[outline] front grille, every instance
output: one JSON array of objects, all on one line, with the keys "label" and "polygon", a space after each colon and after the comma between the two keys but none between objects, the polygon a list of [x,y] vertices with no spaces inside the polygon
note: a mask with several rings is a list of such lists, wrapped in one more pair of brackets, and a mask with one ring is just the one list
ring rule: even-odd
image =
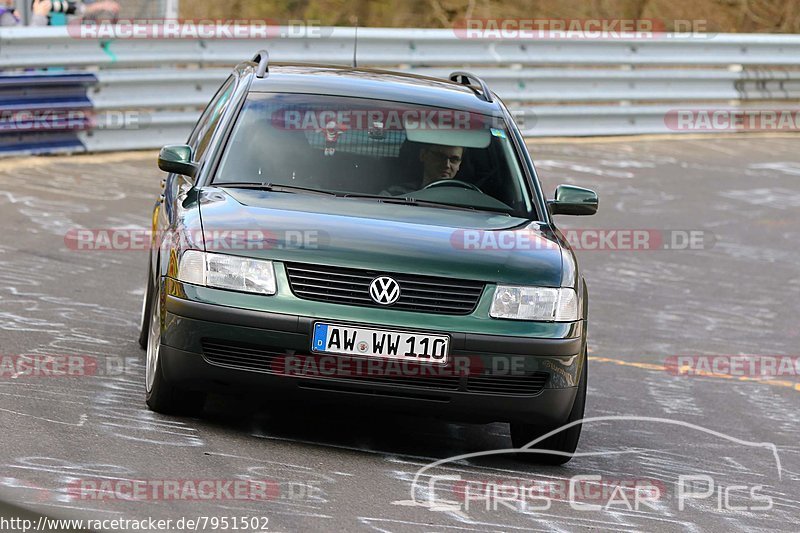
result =
[{"label": "front grille", "polygon": [[472,392],[491,393],[509,395],[535,395],[542,391],[549,377],[549,373],[545,372],[533,372],[519,375],[498,375],[486,374],[475,376],[470,376],[467,382],[467,391]]},{"label": "front grille", "polygon": [[[239,369],[259,371],[271,374],[286,375],[284,360],[287,351],[275,347],[214,339],[202,339],[201,343],[204,358],[211,363]],[[300,364],[287,375],[298,378],[313,378],[338,382],[383,384],[446,392],[461,391],[461,378],[455,373],[448,375],[446,371],[438,375],[425,375],[432,372],[416,372],[423,367],[408,363],[402,367],[419,375],[361,375],[343,376],[339,375],[321,376],[317,373],[305,373],[309,368]],[[518,395],[535,395],[542,391],[549,377],[548,372],[533,372],[520,375],[494,374],[487,373],[471,376],[466,379],[466,391],[487,394]]]},{"label": "front grille", "polygon": [[[352,382],[365,382],[381,384],[410,386],[414,387],[447,391],[457,391],[459,387],[459,376],[454,374],[426,375],[418,365],[410,364],[401,367],[397,366],[389,368],[407,368],[410,375],[404,375],[394,372],[384,375],[360,375],[354,371],[357,367],[353,365],[344,367],[352,369],[352,375],[325,375],[325,368],[298,364],[286,372],[285,363],[286,352],[275,347],[212,339],[202,339],[201,343],[204,358],[212,363],[241,369],[261,371],[267,373],[302,378],[313,378]],[[350,359],[345,356],[333,356],[345,360]],[[361,368],[368,369],[367,365],[363,364]],[[305,358],[311,356],[297,356]]]},{"label": "front grille", "polygon": [[[318,301],[370,307],[379,307],[439,314],[464,315],[469,314],[474,310],[483,291],[485,283],[477,281],[384,272],[375,270],[366,270],[326,266],[285,263],[292,292],[300,298]],[[398,301],[389,306],[378,304],[370,297],[369,286],[373,279],[382,275],[389,275],[399,284],[401,293]]]},{"label": "front grille", "polygon": [[266,346],[211,339],[202,339],[201,343],[204,357],[211,363],[249,370],[254,370],[276,374],[280,372],[282,368],[279,364],[280,359],[286,352],[278,348]]}]

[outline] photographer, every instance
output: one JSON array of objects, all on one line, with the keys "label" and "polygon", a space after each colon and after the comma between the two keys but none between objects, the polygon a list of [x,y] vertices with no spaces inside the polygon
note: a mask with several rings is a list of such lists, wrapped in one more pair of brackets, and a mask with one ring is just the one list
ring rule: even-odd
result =
[{"label": "photographer", "polygon": [[[118,18],[120,7],[116,1],[110,0],[103,0],[88,2],[82,2],[70,0],[33,0],[30,26],[46,26],[51,24],[50,16],[55,13],[62,13],[69,16],[79,16],[80,20],[89,22],[108,21],[115,22]],[[14,0],[0,0],[0,26],[16,26],[21,24],[21,18],[19,12],[14,9]]]},{"label": "photographer", "polygon": [[[49,14],[52,9],[52,4],[51,0],[34,0],[32,6],[32,16],[30,26],[47,26],[49,23]],[[0,26],[16,26],[20,24],[19,14],[14,9],[14,0],[6,0],[0,4]]]}]

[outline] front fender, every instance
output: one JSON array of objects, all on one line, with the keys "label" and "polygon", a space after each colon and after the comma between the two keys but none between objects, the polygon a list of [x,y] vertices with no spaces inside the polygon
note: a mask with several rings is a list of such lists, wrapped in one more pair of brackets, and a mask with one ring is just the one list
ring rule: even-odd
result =
[{"label": "front fender", "polygon": [[198,190],[187,183],[183,183],[175,187],[174,194],[168,189],[158,215],[159,229],[156,234],[158,240],[158,253],[155,262],[159,269],[159,277],[167,277],[176,278],[178,273],[178,261],[184,251],[191,249],[205,251],[205,245],[199,207]]}]

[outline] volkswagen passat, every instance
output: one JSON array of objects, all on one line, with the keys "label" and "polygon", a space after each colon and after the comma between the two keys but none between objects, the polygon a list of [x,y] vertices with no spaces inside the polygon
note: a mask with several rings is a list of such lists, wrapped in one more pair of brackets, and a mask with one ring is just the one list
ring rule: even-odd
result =
[{"label": "volkswagen passat", "polygon": [[[153,246],[143,307],[140,343],[147,350],[146,403],[154,411],[178,414],[199,409],[208,391],[237,393],[249,390],[307,404],[354,404],[476,422],[510,421],[513,444],[518,447],[566,423],[583,418],[587,376],[586,339],[587,290],[570,247],[551,219],[554,214],[588,215],[597,211],[597,195],[575,186],[558,186],[553,200],[546,200],[522,137],[509,112],[480,78],[458,71],[447,80],[374,70],[328,66],[269,64],[266,53],[261,53],[238,66],[209,103],[185,145],[164,146],[157,163],[168,174],[153,213]],[[536,455],[542,462],[563,463],[575,449],[581,431],[578,423],[535,446],[561,453]]]}]

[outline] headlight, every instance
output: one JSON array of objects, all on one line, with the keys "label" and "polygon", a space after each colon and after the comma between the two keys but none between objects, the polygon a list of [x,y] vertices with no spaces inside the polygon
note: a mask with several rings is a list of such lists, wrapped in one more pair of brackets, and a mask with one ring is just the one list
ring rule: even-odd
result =
[{"label": "headlight", "polygon": [[224,289],[270,295],[277,293],[274,267],[272,261],[254,259],[250,258],[188,250],[184,252],[180,260],[177,278],[181,281],[192,284]]},{"label": "headlight", "polygon": [[489,315],[496,318],[537,321],[546,321],[567,322],[579,320],[578,300],[576,293],[572,288],[553,288],[497,285]]}]

